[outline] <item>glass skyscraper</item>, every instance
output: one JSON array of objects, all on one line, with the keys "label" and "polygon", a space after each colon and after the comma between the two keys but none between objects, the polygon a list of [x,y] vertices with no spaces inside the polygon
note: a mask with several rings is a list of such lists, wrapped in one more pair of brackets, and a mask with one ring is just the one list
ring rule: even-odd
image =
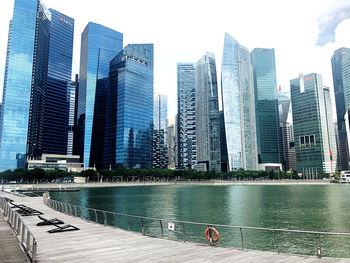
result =
[{"label": "glass skyscraper", "polygon": [[27,155],[34,158],[42,153],[42,139],[44,110],[43,103],[45,99],[45,92],[47,76],[48,50],[49,46],[50,22],[51,16],[49,11],[41,5],[40,1],[36,0],[15,0],[12,22],[10,27],[9,42],[10,43],[5,72],[5,83],[3,94],[3,102],[1,123],[2,129],[2,134],[0,154],[0,170],[20,168],[24,168]]},{"label": "glass skyscraper", "polygon": [[194,63],[177,63],[177,112],[176,123],[177,155],[177,167],[182,168],[190,168],[197,163],[196,136],[196,84],[195,67]]},{"label": "glass skyscraper", "polygon": [[344,47],[335,51],[331,61],[332,65],[333,78],[335,99],[336,105],[337,117],[339,146],[340,168],[343,170],[349,170],[349,145],[348,143],[350,134],[347,134],[346,127],[345,119],[345,114],[349,111],[350,107],[350,49]]},{"label": "glass skyscraper", "polygon": [[71,81],[72,61],[73,47],[74,25],[74,19],[71,18],[53,9],[50,9],[51,17],[50,40],[49,53],[48,72],[45,103],[45,116],[43,136],[43,153],[62,154],[67,154],[69,111],[70,106],[69,102],[69,98],[71,91]]},{"label": "glass skyscraper", "polygon": [[258,164],[256,128],[255,103],[253,73],[250,52],[244,47],[239,44],[233,37],[226,33],[225,36],[222,63],[222,75],[221,79],[222,83],[222,96],[225,128],[228,158],[228,166],[230,172],[242,168],[248,170],[258,170]]},{"label": "glass skyscraper", "polygon": [[167,96],[159,94],[154,95],[153,126],[153,157],[152,161],[153,165],[153,168],[157,168],[168,169],[168,152],[167,154],[168,145],[167,147],[168,141],[168,132],[167,109]]},{"label": "glass skyscraper", "polygon": [[330,96],[329,88],[323,86],[321,75],[313,73],[304,76],[301,73],[299,77],[290,81],[291,85],[291,97],[293,117],[294,138],[296,155],[296,169],[298,173],[302,173],[304,178],[315,178],[320,173],[334,173],[337,165],[337,153],[334,129],[333,114]]},{"label": "glass skyscraper", "polygon": [[153,44],[129,44],[111,61],[109,77],[110,83],[110,88],[107,94],[107,115],[104,157],[104,168],[113,168],[121,166],[132,169],[139,168],[152,168],[152,142],[153,118]]},{"label": "glass skyscraper", "polygon": [[256,48],[251,53],[254,76],[254,85],[256,105],[256,126],[257,134],[258,156],[258,163],[282,163],[281,143],[280,136],[277,91],[277,87],[274,49]]},{"label": "glass skyscraper", "polygon": [[197,82],[196,91],[196,131],[197,153],[197,163],[209,163],[209,170],[221,171],[221,160],[220,137],[220,123],[219,114],[218,97],[217,78],[215,58],[213,54],[208,53],[200,59],[196,65],[196,84]]},{"label": "glass skyscraper", "polygon": [[78,125],[78,136],[80,139],[80,144],[77,150],[86,167],[95,167],[99,169],[103,167],[104,139],[105,125],[106,93],[109,88],[109,62],[123,49],[123,34],[98,24],[90,22],[85,28],[82,34],[81,39],[80,74],[80,79],[78,95],[78,107],[77,111]]}]

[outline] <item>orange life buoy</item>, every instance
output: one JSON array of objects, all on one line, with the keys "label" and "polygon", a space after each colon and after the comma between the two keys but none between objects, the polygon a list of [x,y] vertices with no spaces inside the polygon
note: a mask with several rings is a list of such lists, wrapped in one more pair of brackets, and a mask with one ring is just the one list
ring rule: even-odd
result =
[{"label": "orange life buoy", "polygon": [[208,227],[205,231],[205,235],[208,241],[210,241],[211,237],[209,236],[209,232],[210,230],[215,233],[216,236],[215,239],[212,239],[211,242],[215,242],[214,243],[218,241],[219,239],[219,233],[216,229],[212,227]]}]

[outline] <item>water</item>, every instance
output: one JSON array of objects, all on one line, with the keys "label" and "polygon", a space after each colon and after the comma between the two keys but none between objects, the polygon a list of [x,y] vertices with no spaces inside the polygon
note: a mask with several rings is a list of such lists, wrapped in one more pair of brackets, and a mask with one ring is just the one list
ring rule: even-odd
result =
[{"label": "water", "polygon": [[[53,199],[81,206],[134,215],[186,221],[239,226],[247,226],[303,230],[327,232],[350,232],[350,185],[299,185],[269,186],[265,185],[239,186],[207,186],[171,185],[169,186],[147,186],[96,188],[83,188],[78,192],[50,193]],[[252,230],[243,230],[245,248],[314,255],[318,246],[322,248],[322,255],[336,257],[350,257],[349,241],[350,237],[323,236],[291,233],[280,233]],[[239,229],[228,229],[219,227],[220,238],[217,244],[223,246],[241,247],[241,241]],[[186,240],[206,243],[204,232],[207,226],[197,226],[185,224]],[[160,222],[145,220],[145,227],[146,234],[160,236]],[[167,225],[163,224],[165,237],[183,240],[183,225],[175,224],[175,232],[167,232]],[[141,232],[141,223],[139,219],[128,219],[132,230]],[[118,227],[127,228],[126,218],[118,218]],[[113,224],[113,218],[108,218],[109,223]]]}]

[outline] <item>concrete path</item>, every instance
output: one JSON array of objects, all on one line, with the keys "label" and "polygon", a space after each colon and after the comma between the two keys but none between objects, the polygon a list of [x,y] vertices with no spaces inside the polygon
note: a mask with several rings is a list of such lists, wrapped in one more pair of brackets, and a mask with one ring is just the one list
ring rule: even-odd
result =
[{"label": "concrete path", "polygon": [[56,211],[45,206],[41,197],[21,197],[5,194],[9,198],[13,199],[16,203],[20,203],[41,211],[47,219],[58,218],[62,220],[67,224],[71,224],[79,228],[79,231],[66,232],[51,234],[47,233],[47,230],[52,229],[52,226],[35,226],[40,221],[36,216],[22,217],[25,222],[38,241],[38,245],[37,258],[39,263],[58,262],[85,262],[139,262],[188,262],[192,263],[215,262],[257,262],[261,263],[274,262],[288,263],[297,262],[315,262],[319,263],[330,262],[346,262],[350,263],[350,259],[345,259],[325,258],[319,259],[315,257],[301,256],[249,250],[242,251],[238,249],[230,248],[215,247],[187,242],[173,241],[163,239],[144,236],[140,234],[88,222]]}]

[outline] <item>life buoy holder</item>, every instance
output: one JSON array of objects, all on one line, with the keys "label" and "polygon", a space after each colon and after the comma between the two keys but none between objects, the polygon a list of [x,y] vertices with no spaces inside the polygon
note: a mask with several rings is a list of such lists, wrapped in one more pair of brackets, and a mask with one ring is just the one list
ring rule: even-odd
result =
[{"label": "life buoy holder", "polygon": [[[208,227],[205,231],[205,235],[208,241],[216,243],[214,242],[217,242],[219,239],[219,233],[216,229],[212,227]],[[210,231],[216,234],[214,235],[216,236],[213,240],[212,234],[210,237],[209,234]]]}]

